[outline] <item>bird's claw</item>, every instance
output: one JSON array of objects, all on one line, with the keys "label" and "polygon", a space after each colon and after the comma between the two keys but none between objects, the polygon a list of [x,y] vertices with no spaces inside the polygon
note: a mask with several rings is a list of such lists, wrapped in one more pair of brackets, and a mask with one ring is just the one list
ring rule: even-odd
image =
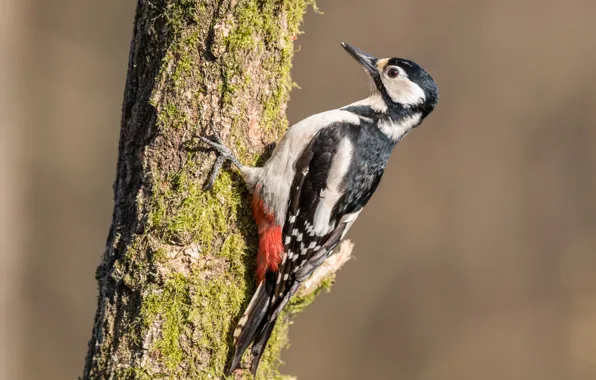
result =
[{"label": "bird's claw", "polygon": [[216,160],[212,168],[209,176],[203,187],[203,191],[209,191],[213,186],[218,174],[226,160],[230,161],[240,168],[242,166],[231,150],[231,149],[224,145],[220,137],[216,134],[207,137],[199,135],[194,136],[207,145],[218,153]]}]

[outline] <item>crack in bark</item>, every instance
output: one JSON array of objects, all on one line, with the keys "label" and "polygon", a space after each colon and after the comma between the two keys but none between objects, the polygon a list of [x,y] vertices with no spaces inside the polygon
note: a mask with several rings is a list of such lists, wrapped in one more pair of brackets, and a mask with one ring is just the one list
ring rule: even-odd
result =
[{"label": "crack in bark", "polygon": [[209,62],[213,62],[217,59],[216,55],[213,53],[212,49],[214,44],[215,34],[215,28],[218,22],[222,19],[222,15],[220,14],[221,8],[225,0],[219,0],[216,7],[215,11],[213,15],[212,21],[209,27],[206,39],[205,46],[205,50],[203,58]]}]

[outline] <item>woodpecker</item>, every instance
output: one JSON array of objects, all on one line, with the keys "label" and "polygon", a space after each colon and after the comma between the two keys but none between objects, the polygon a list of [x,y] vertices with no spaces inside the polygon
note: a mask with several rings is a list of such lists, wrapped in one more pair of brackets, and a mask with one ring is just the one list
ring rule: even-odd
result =
[{"label": "woodpecker", "polygon": [[225,372],[229,375],[239,367],[243,354],[252,342],[250,371],[255,374],[266,345],[280,312],[305,280],[327,259],[352,225],[377,188],[391,153],[395,145],[430,114],[438,102],[438,87],[428,72],[411,60],[399,58],[378,59],[346,43],[342,43],[343,48],[360,63],[371,79],[371,93],[369,97],[341,108],[313,115],[290,127],[262,168],[243,166],[217,136],[198,137],[219,154],[207,187],[211,186],[224,160],[229,160],[239,169],[252,196],[252,213],[258,227],[259,241],[256,273],[258,288],[235,330],[234,355]]}]

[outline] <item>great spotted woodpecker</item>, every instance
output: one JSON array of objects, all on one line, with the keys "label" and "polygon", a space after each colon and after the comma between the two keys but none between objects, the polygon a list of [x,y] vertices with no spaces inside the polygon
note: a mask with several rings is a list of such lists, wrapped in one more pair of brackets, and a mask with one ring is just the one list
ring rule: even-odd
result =
[{"label": "great spotted woodpecker", "polygon": [[258,226],[259,242],[256,273],[258,288],[237,326],[235,333],[235,353],[226,373],[230,374],[239,367],[243,353],[252,342],[252,359],[250,370],[254,375],[279,313],[301,285],[323,261],[327,259],[351,226],[378,186],[390,155],[396,144],[431,113],[438,101],[438,88],[431,76],[415,62],[400,58],[378,59],[343,42],[342,47],[361,64],[372,80],[372,94],[367,98],[341,108],[313,115],[290,127],[263,167],[244,167],[218,138],[199,138],[220,154],[210,181],[211,186],[224,159],[231,160],[239,169],[252,195],[253,216]]}]

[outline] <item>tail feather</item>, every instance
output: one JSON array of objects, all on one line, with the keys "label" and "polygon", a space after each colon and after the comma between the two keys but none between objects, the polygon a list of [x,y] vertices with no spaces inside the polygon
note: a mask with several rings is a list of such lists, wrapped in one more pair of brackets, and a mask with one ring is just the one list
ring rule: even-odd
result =
[{"label": "tail feather", "polygon": [[251,373],[255,376],[262,356],[265,350],[268,341],[270,337],[274,327],[277,319],[267,320],[267,323],[263,327],[263,328],[256,337],[253,344],[251,351],[252,355],[252,359],[251,363],[250,368]]},{"label": "tail feather", "polygon": [[298,289],[300,284],[296,283],[292,286],[282,299],[278,301],[276,305],[271,305],[271,300],[275,285],[275,273],[268,272],[265,279],[258,287],[246,310],[240,319],[237,327],[234,333],[235,342],[234,355],[229,366],[225,371],[225,375],[230,375],[235,369],[239,368],[242,357],[249,345],[253,343],[251,351],[252,355],[252,359],[250,367],[250,371],[255,375],[261,358],[265,350],[267,343],[270,338],[278,316],[280,312]]},{"label": "tail feather", "polygon": [[284,297],[267,316],[267,319],[263,322],[263,326],[259,329],[255,335],[254,342],[251,351],[253,357],[251,363],[250,369],[252,374],[256,376],[256,374],[260,360],[265,350],[267,343],[270,338],[278,316],[281,311],[296,292],[301,284],[295,282],[288,292]]},{"label": "tail feather", "polygon": [[246,350],[257,334],[262,331],[268,318],[272,287],[268,285],[268,281],[263,281],[258,287],[246,310],[242,316],[234,333],[235,343],[234,355],[229,367],[226,369],[225,374],[229,375],[239,367],[243,355]]}]

